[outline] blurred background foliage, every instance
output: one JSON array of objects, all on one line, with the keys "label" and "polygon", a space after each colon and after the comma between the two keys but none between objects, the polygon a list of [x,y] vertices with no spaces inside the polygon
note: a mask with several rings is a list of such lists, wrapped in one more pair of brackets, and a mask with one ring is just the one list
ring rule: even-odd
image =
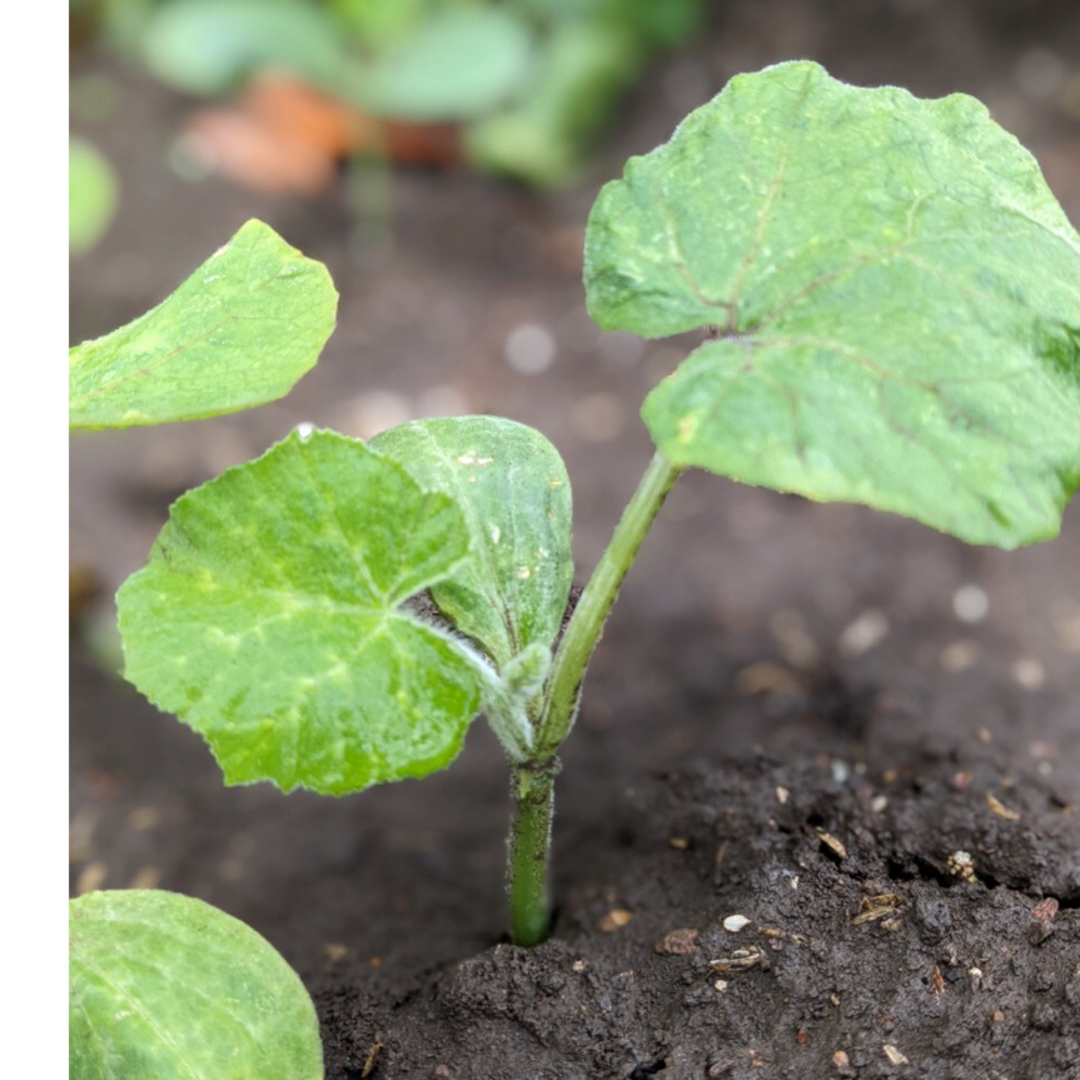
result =
[{"label": "blurred background foliage", "polygon": [[185,127],[183,150],[193,171],[215,171],[249,187],[280,193],[316,194],[325,189],[342,161],[368,157],[449,167],[460,165],[506,176],[543,189],[566,187],[576,181],[621,97],[656,54],[684,42],[703,22],[703,0],[335,0],[71,0],[72,46],[94,43],[144,67],[169,88],[203,100]]}]

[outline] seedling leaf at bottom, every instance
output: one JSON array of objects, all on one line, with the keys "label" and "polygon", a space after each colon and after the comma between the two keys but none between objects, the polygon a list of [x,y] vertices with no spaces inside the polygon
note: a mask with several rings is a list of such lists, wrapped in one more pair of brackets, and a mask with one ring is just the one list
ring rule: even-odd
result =
[{"label": "seedling leaf at bottom", "polygon": [[165,891],[127,890],[89,893],[70,902],[70,1033],[69,1038],[70,1080],[322,1080],[322,1052],[316,1011],[300,979],[267,941],[245,924],[201,901]]}]

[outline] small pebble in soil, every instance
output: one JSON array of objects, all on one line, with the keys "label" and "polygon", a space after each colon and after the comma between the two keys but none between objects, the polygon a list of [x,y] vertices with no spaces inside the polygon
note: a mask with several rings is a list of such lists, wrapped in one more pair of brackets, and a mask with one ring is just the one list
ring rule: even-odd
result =
[{"label": "small pebble in soil", "polygon": [[850,1064],[850,1060],[846,1052],[842,1050],[836,1050],[832,1056],[832,1061],[835,1066],[839,1068],[847,1068]]},{"label": "small pebble in soil", "polygon": [[1034,907],[1028,933],[1028,940],[1033,945],[1039,945],[1049,937],[1055,930],[1055,922],[1059,909],[1059,902],[1054,898],[1050,897],[1045,899]]},{"label": "small pebble in soil", "polygon": [[781,805],[785,805],[788,801],[790,794],[787,788],[778,785],[775,790],[776,799]]},{"label": "small pebble in soil", "polygon": [[951,779],[951,785],[958,791],[963,791],[970,787],[975,775],[969,770],[960,770],[955,773]]},{"label": "small pebble in soil", "polygon": [[680,836],[674,836],[668,839],[669,846],[677,850],[686,850],[689,846],[689,842],[688,838]]},{"label": "small pebble in soil", "polygon": [[654,952],[661,955],[674,955],[681,956],[695,954],[698,950],[697,940],[700,933],[695,929],[683,928],[669,931],[653,945]]},{"label": "small pebble in soil", "polygon": [[526,323],[516,327],[508,334],[504,346],[504,354],[509,367],[519,374],[530,376],[539,375],[550,367],[555,357],[557,349],[555,339],[545,326],[533,323]]},{"label": "small pebble in soil", "polygon": [[721,993],[726,992],[730,982],[720,979],[715,981],[714,986],[715,990]]},{"label": "small pebble in soil", "polygon": [[731,933],[737,933],[750,923],[751,920],[742,914],[734,914],[725,918],[722,924],[725,930]]},{"label": "small pebble in soil", "polygon": [[868,652],[878,645],[889,634],[889,622],[884,613],[876,609],[868,609],[863,612],[843,630],[839,638],[838,647],[842,656],[856,658]]},{"label": "small pebble in soil", "polygon": [[891,1064],[896,1065],[908,1064],[909,1060],[897,1047],[891,1044],[885,1044],[883,1047],[884,1052]]},{"label": "small pebble in soil", "polygon": [[579,974],[584,973],[587,969],[587,963],[581,959],[577,959],[571,966],[571,970],[575,973]]},{"label": "small pebble in soil", "polygon": [[348,947],[340,943],[330,942],[323,945],[324,961],[324,970],[328,971],[345,958],[348,953]]},{"label": "small pebble in soil", "polygon": [[1043,687],[1046,681],[1046,672],[1041,662],[1033,658],[1021,658],[1014,663],[1012,669],[1013,678],[1023,688],[1029,690],[1037,690]]},{"label": "small pebble in soil", "polygon": [[606,933],[611,933],[627,925],[632,919],[632,913],[625,909],[612,909],[601,918],[598,925],[600,931]]},{"label": "small pebble in soil", "polygon": [[989,607],[989,599],[985,591],[979,586],[972,584],[967,584],[956,590],[953,597],[952,604],[955,615],[960,620],[967,623],[976,623],[982,621],[988,613]]}]

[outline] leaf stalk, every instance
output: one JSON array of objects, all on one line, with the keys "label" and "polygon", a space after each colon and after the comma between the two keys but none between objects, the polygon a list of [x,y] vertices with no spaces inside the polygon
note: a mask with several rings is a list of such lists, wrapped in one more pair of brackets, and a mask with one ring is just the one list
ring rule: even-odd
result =
[{"label": "leaf stalk", "polygon": [[554,756],[570,731],[577,716],[582,684],[589,661],[602,633],[603,627],[626,574],[631,566],[652,523],[682,470],[658,450],[654,455],[615,530],[610,542],[580,598],[556,652],[548,682],[538,727],[537,760],[544,761]]}]

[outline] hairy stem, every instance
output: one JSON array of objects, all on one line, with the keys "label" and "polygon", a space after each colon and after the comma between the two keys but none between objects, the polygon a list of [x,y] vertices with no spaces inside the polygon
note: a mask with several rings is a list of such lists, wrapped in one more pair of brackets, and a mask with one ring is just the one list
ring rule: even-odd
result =
[{"label": "hairy stem", "polygon": [[549,933],[550,911],[548,872],[554,796],[554,781],[559,769],[558,759],[554,758],[539,766],[517,766],[512,771],[512,788],[514,811],[509,842],[508,865],[508,885],[512,940],[517,945],[531,947],[544,941]]},{"label": "hairy stem", "polygon": [[577,714],[581,688],[587,666],[624,577],[632,564],[650,526],[681,471],[657,450],[617,526],[611,540],[582,595],[563,636],[548,679],[544,704],[538,727],[537,759],[542,761],[554,755],[572,727]]}]

